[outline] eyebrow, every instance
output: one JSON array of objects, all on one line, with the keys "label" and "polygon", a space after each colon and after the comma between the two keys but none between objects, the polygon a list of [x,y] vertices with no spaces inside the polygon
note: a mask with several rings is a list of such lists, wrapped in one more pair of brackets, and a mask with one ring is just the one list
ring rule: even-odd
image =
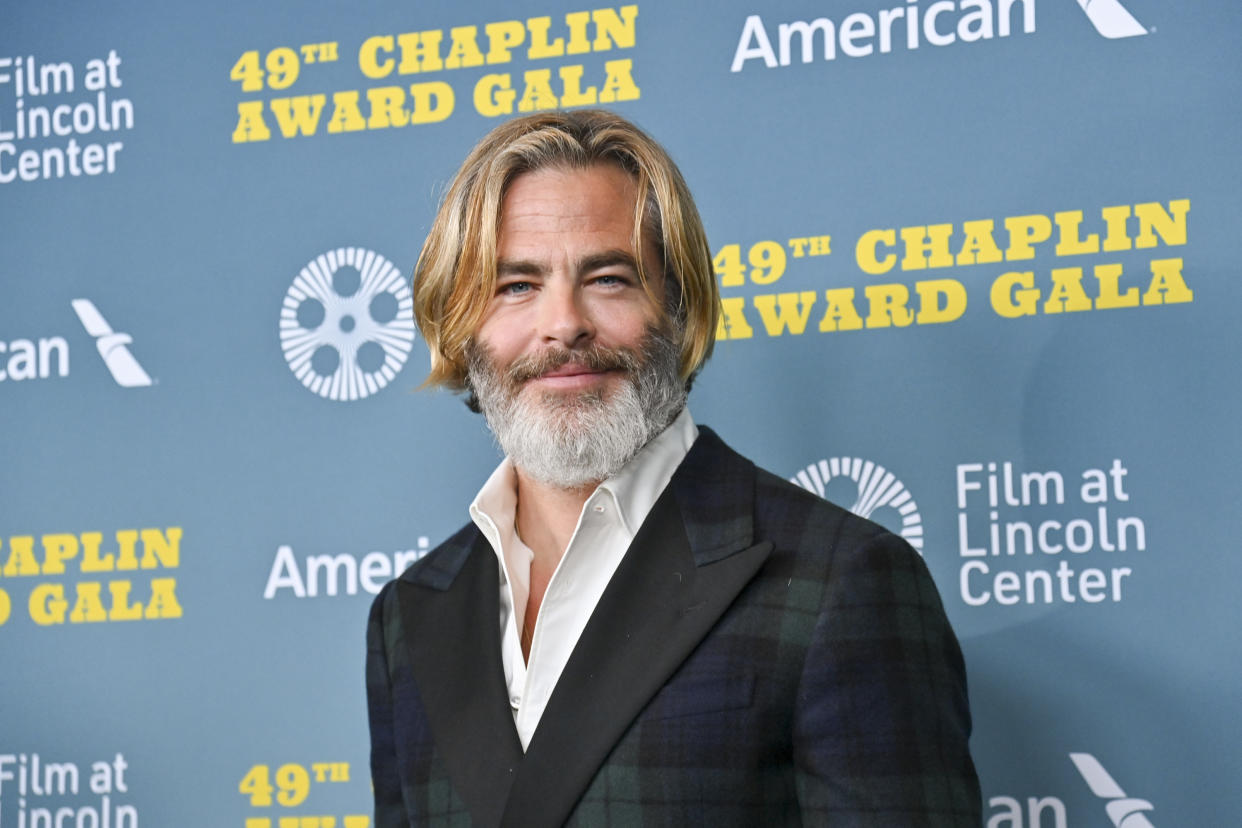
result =
[{"label": "eyebrow", "polygon": [[[617,266],[624,266],[637,273],[637,262],[630,252],[620,249],[611,249],[588,255],[576,263],[576,273],[587,273],[597,270]],[[497,276],[543,275],[547,268],[541,263],[531,260],[500,260],[497,264]]]},{"label": "eyebrow", "polygon": [[587,256],[578,262],[578,272],[584,273],[615,266],[624,266],[637,273],[638,266],[634,256],[628,251],[620,249],[611,249]]}]

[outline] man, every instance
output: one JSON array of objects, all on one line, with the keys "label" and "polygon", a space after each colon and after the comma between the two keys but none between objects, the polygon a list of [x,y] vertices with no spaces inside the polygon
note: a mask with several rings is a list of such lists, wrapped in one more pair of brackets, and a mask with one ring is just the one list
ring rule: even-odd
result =
[{"label": "man", "polygon": [[923,562],[904,541],[754,466],[694,423],[685,407],[687,387],[711,351],[719,300],[705,234],[686,185],[662,147],[612,113],[582,110],[525,117],[495,128],[468,156],[444,199],[415,271],[415,316],[433,357],[429,382],[468,391],[507,456],[470,506],[471,523],[389,585],[374,602],[369,628],[367,673],[377,825],[979,825],[979,790],[967,745],[970,725],[961,655]]}]

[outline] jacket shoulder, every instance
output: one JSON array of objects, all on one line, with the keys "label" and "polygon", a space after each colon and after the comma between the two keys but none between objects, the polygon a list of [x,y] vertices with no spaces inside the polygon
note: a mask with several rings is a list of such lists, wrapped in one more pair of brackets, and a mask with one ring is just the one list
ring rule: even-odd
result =
[{"label": "jacket shoulder", "polygon": [[800,540],[799,547],[809,541],[832,548],[866,545],[882,536],[893,534],[889,530],[875,522],[857,515],[845,508],[763,469],[757,469],[755,503],[756,529],[759,534]]}]

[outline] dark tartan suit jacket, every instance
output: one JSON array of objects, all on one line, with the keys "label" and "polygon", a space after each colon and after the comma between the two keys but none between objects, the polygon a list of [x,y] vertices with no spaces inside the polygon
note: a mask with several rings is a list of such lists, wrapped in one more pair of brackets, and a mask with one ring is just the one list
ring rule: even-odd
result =
[{"label": "dark tartan suit jacket", "polygon": [[903,541],[877,526],[759,469],[705,428],[641,527],[572,653],[524,755],[513,725],[500,654],[498,561],[485,538],[470,524],[387,586],[373,604],[368,631],[367,679],[377,826],[683,826],[979,826],[981,793],[967,746],[970,724],[962,657],[924,563]]}]

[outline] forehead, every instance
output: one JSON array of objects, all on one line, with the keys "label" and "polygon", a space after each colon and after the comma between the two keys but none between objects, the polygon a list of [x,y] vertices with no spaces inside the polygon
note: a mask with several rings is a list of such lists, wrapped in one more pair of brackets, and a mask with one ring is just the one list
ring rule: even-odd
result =
[{"label": "forehead", "polygon": [[631,176],[617,166],[603,164],[582,168],[551,167],[521,174],[511,182],[503,200],[500,219],[499,252],[502,258],[506,256],[506,247],[535,247],[545,244],[600,244],[631,249],[638,190]]}]

